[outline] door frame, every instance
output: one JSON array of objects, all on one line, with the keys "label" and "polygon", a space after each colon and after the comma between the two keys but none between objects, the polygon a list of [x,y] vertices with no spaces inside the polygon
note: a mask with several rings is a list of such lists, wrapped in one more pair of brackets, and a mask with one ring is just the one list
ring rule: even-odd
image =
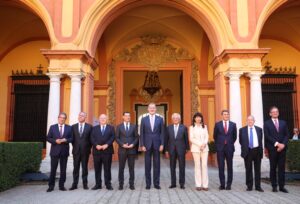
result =
[{"label": "door frame", "polygon": [[[189,90],[187,91],[183,91],[183,101],[182,99],[183,107],[183,119],[182,123],[189,127],[191,123],[191,84],[192,60],[183,60],[176,62],[172,63],[168,63],[159,68],[159,70],[164,71],[182,71],[183,79],[182,84],[183,86],[183,90]],[[115,68],[115,76],[116,88],[115,92],[116,102],[116,112],[115,110],[116,125],[122,122],[123,106],[123,102],[124,96],[123,98],[124,89],[123,85],[124,81],[124,71],[148,71],[149,69],[145,66],[141,64],[133,63],[122,61],[117,61]]]}]

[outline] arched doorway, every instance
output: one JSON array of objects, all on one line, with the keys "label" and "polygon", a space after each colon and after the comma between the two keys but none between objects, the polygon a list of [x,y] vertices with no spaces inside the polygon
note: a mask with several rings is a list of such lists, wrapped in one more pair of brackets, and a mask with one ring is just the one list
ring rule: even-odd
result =
[{"label": "arched doorway", "polygon": [[0,1],[0,27],[3,28],[0,37],[1,48],[0,51],[0,90],[3,94],[0,104],[1,108],[0,113],[2,115],[0,123],[0,140],[9,141],[38,141],[42,142],[46,145],[47,114],[49,81],[45,73],[49,64],[40,52],[40,49],[51,47],[48,31],[42,19],[25,3],[17,1]]},{"label": "arched doorway", "polygon": [[259,41],[259,47],[267,47],[271,48],[270,52],[263,60],[262,64],[265,65],[267,74],[262,79],[263,101],[265,120],[268,118],[268,108],[273,105],[278,106],[280,110],[280,117],[288,122],[290,133],[294,127],[299,127],[299,111],[298,111],[300,95],[299,88],[300,58],[300,42],[299,38],[300,30],[300,16],[299,12],[300,6],[300,1],[293,1],[282,2],[272,13],[267,19],[262,29]]}]

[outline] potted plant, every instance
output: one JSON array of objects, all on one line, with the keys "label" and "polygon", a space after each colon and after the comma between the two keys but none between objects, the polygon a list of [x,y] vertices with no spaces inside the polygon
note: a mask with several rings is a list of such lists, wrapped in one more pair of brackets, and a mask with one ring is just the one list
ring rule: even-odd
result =
[{"label": "potted plant", "polygon": [[217,163],[216,150],[215,143],[214,141],[210,141],[208,144],[209,148],[208,163],[209,165],[213,167],[217,167],[218,166]]}]

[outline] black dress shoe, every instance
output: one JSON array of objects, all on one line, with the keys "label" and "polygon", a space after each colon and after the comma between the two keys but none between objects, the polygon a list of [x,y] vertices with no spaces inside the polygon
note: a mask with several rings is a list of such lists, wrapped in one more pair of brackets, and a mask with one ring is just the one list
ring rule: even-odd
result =
[{"label": "black dress shoe", "polygon": [[180,189],[185,189],[184,185],[182,185],[181,184]]},{"label": "black dress shoe", "polygon": [[283,187],[284,188],[280,188],[279,191],[286,193],[288,193],[288,190],[287,189]]},{"label": "black dress shoe", "polygon": [[252,191],[252,188],[249,188],[249,187],[245,190],[248,191]]},{"label": "black dress shoe", "polygon": [[106,189],[109,190],[113,190],[112,186],[107,186]]},{"label": "black dress shoe", "polygon": [[227,190],[231,190],[231,186],[227,186],[226,189]]},{"label": "black dress shoe", "polygon": [[71,191],[77,189],[77,186],[73,185],[72,184],[71,188],[68,189]]},{"label": "black dress shoe", "polygon": [[123,190],[123,186],[119,186],[118,190]]},{"label": "black dress shoe", "polygon": [[103,188],[100,186],[95,185],[92,189],[93,190],[97,190]]},{"label": "black dress shoe", "polygon": [[225,187],[223,186],[219,186],[219,190],[225,190]]},{"label": "black dress shoe", "polygon": [[256,188],[255,190],[260,192],[264,192],[265,191],[261,188]]},{"label": "black dress shoe", "polygon": [[278,192],[277,187],[273,187],[272,190],[272,192]]},{"label": "black dress shoe", "polygon": [[68,190],[64,187],[59,187],[59,190],[62,191],[66,191]]},{"label": "black dress shoe", "polygon": [[146,188],[146,190],[150,190],[150,186],[146,186],[145,190]]},{"label": "black dress shoe", "polygon": [[155,186],[154,187],[154,188],[160,190],[161,188],[161,187],[157,185]]},{"label": "black dress shoe", "polygon": [[132,190],[135,190],[135,188],[132,184],[129,188]]},{"label": "black dress shoe", "polygon": [[170,189],[175,188],[176,188],[176,185],[170,185],[169,187]]},{"label": "black dress shoe", "polygon": [[86,190],[88,190],[89,189],[87,185],[83,185],[83,189]]},{"label": "black dress shoe", "polygon": [[53,187],[49,187],[46,192],[51,192],[55,189]]}]

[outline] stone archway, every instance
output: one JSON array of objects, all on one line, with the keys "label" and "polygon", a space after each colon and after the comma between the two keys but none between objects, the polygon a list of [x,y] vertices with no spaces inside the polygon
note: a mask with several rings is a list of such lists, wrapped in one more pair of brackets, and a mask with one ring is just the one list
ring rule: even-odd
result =
[{"label": "stone archway", "polygon": [[93,56],[95,55],[97,45],[104,31],[111,22],[123,13],[134,8],[145,5],[164,5],[168,7],[172,7],[184,12],[196,21],[205,30],[210,41],[215,55],[219,55],[225,48],[231,48],[236,41],[231,28],[229,20],[221,6],[215,1],[170,1],[148,0],[139,1],[137,0],[131,1],[107,1],[109,2],[96,1],[92,7],[82,20],[81,26],[77,36],[74,41],[80,48],[85,49]]}]

